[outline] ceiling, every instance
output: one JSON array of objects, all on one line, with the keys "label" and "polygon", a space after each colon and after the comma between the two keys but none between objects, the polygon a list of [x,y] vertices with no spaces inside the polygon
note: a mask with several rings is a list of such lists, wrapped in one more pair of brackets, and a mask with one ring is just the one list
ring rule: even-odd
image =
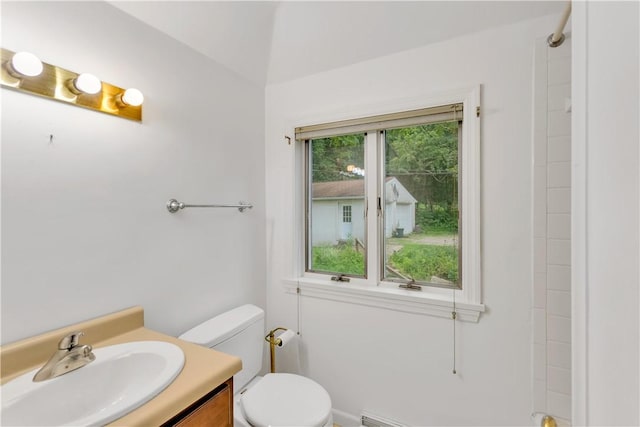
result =
[{"label": "ceiling", "polygon": [[566,2],[558,1],[308,1],[109,1],[112,5],[193,48],[253,82],[262,85],[282,82],[467,34],[542,16],[561,13]]}]

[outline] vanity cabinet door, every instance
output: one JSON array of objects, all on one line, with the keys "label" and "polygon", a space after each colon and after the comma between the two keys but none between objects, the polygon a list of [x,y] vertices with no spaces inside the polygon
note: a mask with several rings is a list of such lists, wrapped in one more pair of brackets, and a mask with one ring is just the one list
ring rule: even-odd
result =
[{"label": "vanity cabinet door", "polygon": [[174,426],[177,427],[233,427],[233,394],[232,379],[229,380],[199,400],[162,427]]}]

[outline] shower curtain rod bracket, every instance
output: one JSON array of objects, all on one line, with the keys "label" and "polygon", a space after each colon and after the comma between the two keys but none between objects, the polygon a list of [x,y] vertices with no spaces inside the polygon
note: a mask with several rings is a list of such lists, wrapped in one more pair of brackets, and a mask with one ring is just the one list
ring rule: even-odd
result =
[{"label": "shower curtain rod bracket", "polygon": [[559,39],[555,41],[554,40],[555,33],[551,33],[547,39],[547,42],[549,46],[554,48],[560,46],[565,41],[565,37],[564,33],[561,34]]}]

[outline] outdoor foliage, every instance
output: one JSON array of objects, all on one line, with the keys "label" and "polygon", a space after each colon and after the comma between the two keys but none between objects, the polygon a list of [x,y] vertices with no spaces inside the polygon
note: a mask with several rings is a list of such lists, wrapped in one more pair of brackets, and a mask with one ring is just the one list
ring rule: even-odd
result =
[{"label": "outdoor foliage", "polygon": [[429,234],[432,233],[439,233],[443,232],[448,233],[456,233],[458,230],[458,213],[457,204],[447,209],[440,205],[433,205],[430,207],[424,204],[420,203],[416,207],[416,222],[420,227],[422,232]]},{"label": "outdoor foliage", "polygon": [[313,255],[313,261],[312,265],[314,271],[324,271],[347,274],[364,275],[364,256],[355,250],[353,245],[342,245],[340,246],[314,246],[312,251]]},{"label": "outdoor foliage", "polygon": [[386,132],[386,176],[395,176],[418,201],[416,216],[416,224],[424,231],[445,231],[456,232],[458,227],[458,122],[446,122],[391,130]]},{"label": "outdoor foliage", "polygon": [[314,139],[312,145],[312,182],[323,182],[344,180],[351,179],[362,179],[362,176],[356,176],[346,173],[348,165],[353,165],[364,169],[364,134],[354,134],[342,136]]},{"label": "outdoor foliage", "polygon": [[433,276],[453,282],[457,284],[458,278],[458,254],[456,248],[449,246],[424,245],[408,244],[390,256],[389,263],[392,267],[411,277],[417,281],[430,281]]}]

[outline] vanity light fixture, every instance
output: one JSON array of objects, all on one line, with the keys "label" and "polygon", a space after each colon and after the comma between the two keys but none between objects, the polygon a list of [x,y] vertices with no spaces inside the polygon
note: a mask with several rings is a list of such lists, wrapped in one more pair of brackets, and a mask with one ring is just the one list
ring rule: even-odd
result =
[{"label": "vanity light fixture", "polygon": [[17,78],[26,77],[35,77],[40,75],[43,70],[43,64],[38,57],[31,53],[22,51],[24,52],[18,52],[13,55],[8,63],[8,70],[10,74]]},{"label": "vanity light fixture", "polygon": [[141,91],[135,88],[129,88],[124,91],[119,97],[119,99],[123,104],[131,106],[137,107],[142,105],[144,101],[144,97]]},{"label": "vanity light fixture", "polygon": [[41,62],[35,55],[27,52],[15,52],[5,49],[0,49],[0,83],[2,87],[51,99],[77,106],[137,121],[142,121],[142,105],[144,98],[141,91],[132,88],[127,90],[100,80],[94,75],[87,73],[76,73],[57,66]]},{"label": "vanity light fixture", "polygon": [[100,92],[102,88],[102,82],[97,77],[92,74],[88,73],[81,73],[74,79],[71,82],[70,88],[72,92],[83,93],[92,95],[96,94]]}]

